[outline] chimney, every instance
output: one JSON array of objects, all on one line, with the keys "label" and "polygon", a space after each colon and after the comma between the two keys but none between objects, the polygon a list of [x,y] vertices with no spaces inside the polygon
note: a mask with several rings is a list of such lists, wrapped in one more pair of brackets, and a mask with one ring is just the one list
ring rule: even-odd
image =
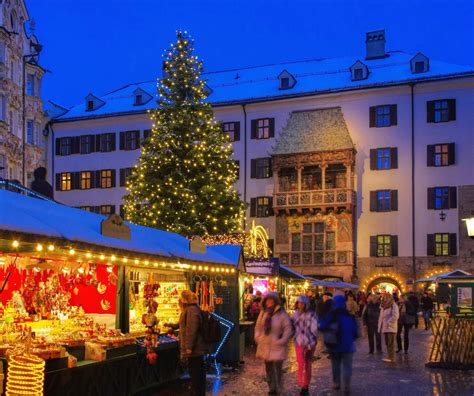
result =
[{"label": "chimney", "polygon": [[375,31],[366,33],[366,60],[373,59],[382,58],[386,56],[385,47],[385,29]]}]

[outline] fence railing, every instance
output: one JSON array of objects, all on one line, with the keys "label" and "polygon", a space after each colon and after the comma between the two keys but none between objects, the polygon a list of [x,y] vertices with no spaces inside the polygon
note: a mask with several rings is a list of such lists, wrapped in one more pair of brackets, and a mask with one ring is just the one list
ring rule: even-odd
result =
[{"label": "fence railing", "polygon": [[429,360],[426,366],[433,367],[460,369],[474,369],[474,320],[443,317],[432,319],[431,324],[434,338]]},{"label": "fence railing", "polygon": [[353,191],[348,189],[330,189],[326,190],[305,191],[293,192],[280,192],[274,194],[274,202],[273,204],[274,208],[307,207],[330,206],[353,204]]}]

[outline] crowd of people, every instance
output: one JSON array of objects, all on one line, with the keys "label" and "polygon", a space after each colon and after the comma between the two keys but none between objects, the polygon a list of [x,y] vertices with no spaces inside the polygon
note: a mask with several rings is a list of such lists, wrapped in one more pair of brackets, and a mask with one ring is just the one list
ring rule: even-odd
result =
[{"label": "crowd of people", "polygon": [[[247,318],[255,321],[255,329],[256,357],[264,361],[269,395],[278,395],[283,388],[283,363],[287,359],[290,341],[293,341],[297,364],[297,381],[301,395],[308,395],[313,363],[319,338],[324,342],[325,352],[331,360],[334,390],[342,389],[345,394],[350,394],[351,384],[353,355],[356,350],[355,341],[361,334],[359,319],[366,328],[370,354],[378,353],[382,355],[382,338],[385,344],[386,355],[382,360],[387,363],[395,363],[395,354],[402,351],[408,354],[410,329],[414,326],[418,328],[418,313],[421,309],[424,319],[425,329],[429,329],[433,310],[433,298],[426,292],[420,299],[414,292],[399,296],[398,293],[373,293],[366,295],[362,292],[355,295],[351,292],[327,292],[321,295],[308,290],[307,294],[298,297],[293,315],[289,315],[285,309],[285,302],[278,293],[270,292],[264,296],[259,291],[245,303]],[[188,365],[192,387],[192,394],[199,396],[205,395],[205,381],[204,358],[209,348],[200,330],[202,326],[202,313],[197,303],[197,298],[192,291],[182,291],[180,302],[182,312],[179,325],[180,329],[181,349],[182,360]]]},{"label": "crowd of people", "polygon": [[421,308],[425,324],[425,329],[429,329],[433,310],[433,298],[426,292],[421,299],[414,293],[403,295],[396,293],[373,293],[366,295],[362,292],[355,295],[351,292],[324,293],[320,296],[309,289],[308,294],[298,297],[294,313],[291,317],[286,312],[280,297],[277,293],[268,293],[265,297],[256,296],[251,305],[258,300],[259,307],[253,306],[252,312],[259,312],[256,318],[255,337],[257,348],[256,356],[265,362],[266,377],[269,389],[268,395],[277,395],[282,388],[282,375],[283,362],[287,359],[289,342],[293,340],[297,364],[297,379],[301,395],[309,395],[312,363],[315,355],[319,332],[324,343],[325,351],[331,361],[333,380],[333,389],[337,390],[342,388],[345,394],[351,394],[352,361],[355,350],[355,341],[361,334],[358,317],[366,328],[370,354],[378,353],[382,355],[382,338],[385,344],[386,355],[382,360],[387,363],[395,363],[395,354],[401,352],[408,353],[410,329],[414,326],[418,327],[418,313]]}]

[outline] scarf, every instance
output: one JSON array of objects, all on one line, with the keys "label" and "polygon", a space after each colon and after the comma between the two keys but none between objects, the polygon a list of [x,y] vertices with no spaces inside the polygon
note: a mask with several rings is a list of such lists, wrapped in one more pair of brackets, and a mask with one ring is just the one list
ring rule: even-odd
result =
[{"label": "scarf", "polygon": [[272,322],[272,318],[274,314],[277,310],[277,306],[272,307],[274,308],[267,308],[265,311],[267,315],[266,315],[264,323],[264,331],[265,335],[269,335],[271,331]]}]

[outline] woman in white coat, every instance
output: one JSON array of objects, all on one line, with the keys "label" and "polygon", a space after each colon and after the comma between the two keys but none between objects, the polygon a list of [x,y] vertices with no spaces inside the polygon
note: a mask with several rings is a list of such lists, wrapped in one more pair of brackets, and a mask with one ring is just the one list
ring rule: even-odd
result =
[{"label": "woman in white coat", "polygon": [[258,317],[255,328],[255,341],[257,345],[256,357],[264,360],[265,364],[267,380],[269,387],[269,395],[276,395],[282,391],[282,371],[283,361],[288,357],[288,344],[293,332],[290,318],[282,306],[280,299],[277,293],[270,293],[263,299],[262,306],[262,310]]},{"label": "woman in white coat", "polygon": [[379,333],[383,334],[384,336],[387,349],[387,357],[382,360],[385,362],[391,363],[395,362],[395,340],[398,328],[399,309],[392,296],[389,292],[382,297],[381,308],[378,324]]}]

